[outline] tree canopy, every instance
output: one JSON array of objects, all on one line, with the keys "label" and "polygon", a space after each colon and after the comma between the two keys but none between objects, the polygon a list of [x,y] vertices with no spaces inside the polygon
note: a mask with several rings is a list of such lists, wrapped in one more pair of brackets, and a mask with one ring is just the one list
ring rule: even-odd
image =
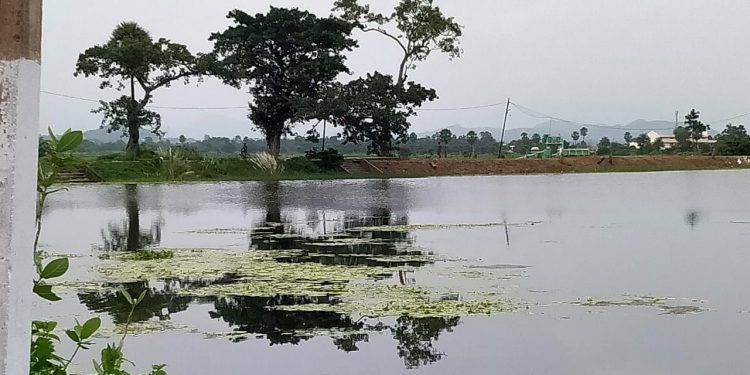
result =
[{"label": "tree canopy", "polygon": [[107,43],[89,48],[79,56],[76,67],[75,75],[94,76],[101,78],[100,89],[113,88],[119,91],[129,90],[128,94],[110,102],[100,101],[101,107],[93,112],[103,114],[102,127],[111,132],[121,130],[130,137],[126,148],[131,155],[137,154],[139,145],[139,128],[150,129],[155,135],[161,135],[161,118],[159,114],[146,109],[153,99],[154,90],[164,87],[169,87],[174,81],[181,80],[188,84],[190,76],[200,76],[204,70],[205,57],[192,55],[185,45],[173,43],[163,37],[155,41],[145,29],[133,22],[124,22],[116,27]]},{"label": "tree canopy", "polygon": [[214,53],[220,61],[212,71],[225,82],[238,88],[244,84],[249,86],[253,99],[249,105],[251,121],[265,136],[269,153],[278,156],[280,151],[280,140],[283,134],[293,134],[292,129],[294,125],[309,119],[313,115],[308,111],[311,101],[317,101],[325,88],[330,86],[340,73],[348,73],[343,52],[349,51],[358,45],[350,36],[355,24],[334,17],[322,18],[304,10],[271,7],[269,13],[250,15],[239,10],[233,10],[227,16],[234,24],[224,31],[212,34],[210,40],[214,42]]},{"label": "tree canopy", "polygon": [[369,141],[368,152],[382,156],[390,155],[395,148],[396,143],[403,143],[408,140],[409,118],[416,113],[414,108],[419,106],[427,100],[434,100],[436,95],[434,90],[425,88],[418,84],[409,82],[405,88],[393,84],[393,77],[376,72],[342,86],[341,99],[346,105],[345,109],[333,112],[334,122],[343,127],[342,135],[346,143],[359,143]]},{"label": "tree canopy", "polygon": [[455,21],[453,17],[446,16],[439,7],[434,5],[433,0],[401,0],[390,15],[385,15],[372,12],[368,4],[361,4],[359,0],[335,0],[333,11],[338,11],[344,19],[354,22],[365,32],[377,32],[396,42],[403,54],[399,64],[396,86],[404,85],[407,81],[409,70],[415,69],[418,62],[426,60],[433,51],[438,51],[448,54],[451,58],[461,56],[460,39],[462,35],[462,26]]}]

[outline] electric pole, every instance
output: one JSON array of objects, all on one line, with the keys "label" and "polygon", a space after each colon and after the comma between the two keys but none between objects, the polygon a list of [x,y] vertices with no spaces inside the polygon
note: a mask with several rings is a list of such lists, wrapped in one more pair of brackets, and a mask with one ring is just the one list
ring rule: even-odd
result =
[{"label": "electric pole", "polygon": [[42,0],[0,0],[0,151],[0,236],[0,375],[28,374],[31,321],[31,307],[33,279],[33,250],[36,204],[36,186],[38,151],[41,54]]},{"label": "electric pole", "polygon": [[504,159],[503,149],[504,139],[504,135],[506,127],[508,115],[510,110],[510,98],[508,98],[506,106],[506,109],[504,117],[503,125],[501,133],[500,146],[500,152],[499,156]]}]

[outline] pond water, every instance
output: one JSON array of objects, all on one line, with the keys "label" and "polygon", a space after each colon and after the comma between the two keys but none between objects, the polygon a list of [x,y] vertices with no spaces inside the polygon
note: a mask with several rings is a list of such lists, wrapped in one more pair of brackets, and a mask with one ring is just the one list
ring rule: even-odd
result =
[{"label": "pond water", "polygon": [[[628,374],[740,374],[750,367],[750,271],[750,202],[744,194],[750,175],[748,171],[695,172],[438,178],[421,179],[161,185],[80,185],[52,197],[45,213],[41,247],[50,253],[71,255],[71,270],[58,289],[64,300],[56,303],[37,302],[37,319],[57,319],[63,327],[92,315],[101,316],[106,327],[96,339],[97,347],[116,339],[130,308],[116,290],[124,287],[136,295],[145,290],[147,295],[133,315],[124,353],[144,373],[152,364],[165,363],[170,374],[259,373],[292,374],[468,373],[581,374],[585,373]],[[131,253],[144,249],[170,249],[176,254],[173,259],[136,261]],[[98,349],[78,356],[76,368],[87,370]]]}]

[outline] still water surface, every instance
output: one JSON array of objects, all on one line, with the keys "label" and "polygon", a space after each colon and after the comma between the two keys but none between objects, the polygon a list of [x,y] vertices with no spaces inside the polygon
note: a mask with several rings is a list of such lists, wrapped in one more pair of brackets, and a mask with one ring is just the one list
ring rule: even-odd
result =
[{"label": "still water surface", "polygon": [[[63,326],[71,325],[74,316],[100,315],[108,325],[125,322],[128,305],[101,278],[97,267],[108,252],[156,248],[268,252],[276,262],[351,267],[369,266],[387,269],[374,282],[397,286],[430,286],[445,291],[445,298],[460,300],[487,289],[511,302],[514,311],[488,315],[365,317],[323,309],[277,310],[277,306],[336,306],[339,296],[280,295],[275,297],[187,296],[175,292],[189,286],[238,282],[230,273],[212,281],[198,278],[148,280],[124,285],[135,293],[148,289],[148,296],[133,318],[137,322],[159,322],[159,329],[127,338],[125,353],[143,372],[153,363],[167,363],[170,374],[352,374],[411,373],[530,374],[742,374],[750,367],[750,247],[750,201],[746,195],[750,171],[438,178],[425,179],[117,186],[111,185],[76,186],[51,198],[45,217],[41,246],[49,252],[74,255],[63,300],[51,307],[40,301],[37,319],[58,318]],[[79,368],[86,369],[94,352],[79,357]],[[282,250],[301,250],[291,255]]]}]

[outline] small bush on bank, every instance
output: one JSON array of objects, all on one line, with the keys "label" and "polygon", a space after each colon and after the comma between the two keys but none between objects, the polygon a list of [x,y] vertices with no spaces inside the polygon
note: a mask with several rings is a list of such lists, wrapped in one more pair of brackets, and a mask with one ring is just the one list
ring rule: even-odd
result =
[{"label": "small bush on bank", "polygon": [[340,169],[342,164],[343,164],[344,158],[337,150],[330,148],[328,150],[315,153],[311,158],[316,160],[316,164],[318,165],[320,169],[328,171]]},{"label": "small bush on bank", "polygon": [[320,168],[314,163],[305,157],[294,157],[284,161],[284,166],[285,170],[290,172],[307,173],[317,173],[321,172]]}]

